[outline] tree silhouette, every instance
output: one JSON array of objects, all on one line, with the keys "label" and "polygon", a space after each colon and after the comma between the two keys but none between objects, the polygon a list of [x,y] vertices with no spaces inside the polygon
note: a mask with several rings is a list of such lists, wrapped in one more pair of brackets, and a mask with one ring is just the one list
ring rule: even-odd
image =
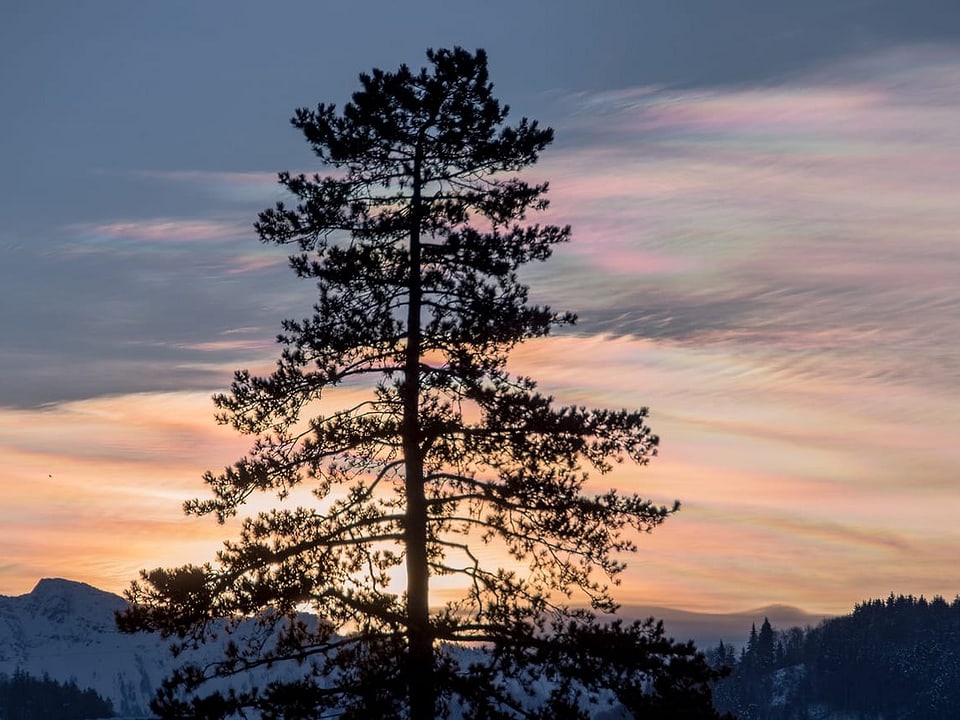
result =
[{"label": "tree silhouette", "polygon": [[766,616],[757,637],[756,646],[756,662],[758,670],[762,673],[769,672],[773,669],[775,662],[775,639],[774,632],[768,618]]},{"label": "tree silhouette", "polygon": [[46,720],[50,718],[61,720],[85,720],[93,718],[113,717],[114,713],[111,702],[104,699],[92,689],[81,690],[73,679],[65,684],[54,680],[46,674],[41,678],[33,677],[21,669],[16,669],[12,677],[0,672],[0,716],[6,720]]},{"label": "tree silhouette", "polygon": [[[238,371],[229,394],[215,397],[220,421],[256,438],[249,455],[219,474],[205,474],[213,498],[187,502],[186,512],[228,519],[255,493],[277,494],[278,506],[244,520],[238,541],[227,541],[214,564],[145,572],[127,593],[133,607],[119,619],[124,630],[158,630],[179,640],[177,650],[223,632],[231,638],[222,661],[186,666],[166,682],[153,707],[163,717],[223,717],[243,710],[269,718],[428,718],[454,716],[477,718],[587,717],[589,703],[607,702],[648,714],[683,705],[685,717],[714,717],[707,684],[714,674],[691,645],[670,641],[656,622],[602,623],[594,613],[616,610],[607,586],[623,569],[620,553],[634,549],[634,532],[651,530],[677,509],[613,491],[593,496],[583,490],[590,469],[603,474],[623,458],[646,464],[658,442],[646,424],[647,412],[558,407],[531,380],[504,369],[511,348],[576,318],[531,304],[517,273],[524,263],[546,260],[570,228],[525,223],[526,214],[545,209],[547,184],[529,184],[513,174],[535,162],[554,134],[531,120],[505,125],[508,109],[493,96],[484,51],[429,50],[429,68],[360,75],[362,87],[338,114],[333,104],[298,110],[292,120],[330,171],[329,176],[280,174],[280,183],[298,200],[295,209],[281,204],[260,214],[256,228],[263,242],[295,247],[290,263],[298,276],[316,281],[318,296],[311,318],[285,321],[277,369],[265,378]],[[269,678],[253,689],[210,689],[209,680],[261,667]],[[462,598],[433,606],[429,580],[442,576],[461,577]],[[515,567],[491,567],[491,545]],[[566,605],[577,595],[590,611]]]},{"label": "tree silhouette", "polygon": [[[731,665],[733,673],[715,685],[714,698],[717,707],[734,711],[741,720],[791,720],[815,717],[902,718],[933,720],[955,719],[960,702],[960,596],[949,605],[941,596],[927,602],[926,598],[891,594],[886,600],[874,599],[857,604],[851,614],[827,619],[815,627],[794,627],[782,632],[769,628],[770,644],[762,638],[769,636],[767,619],[756,636],[753,654],[748,648],[737,663],[722,643],[707,654],[714,666]],[[784,650],[771,666],[761,659],[773,643],[782,643]]]}]

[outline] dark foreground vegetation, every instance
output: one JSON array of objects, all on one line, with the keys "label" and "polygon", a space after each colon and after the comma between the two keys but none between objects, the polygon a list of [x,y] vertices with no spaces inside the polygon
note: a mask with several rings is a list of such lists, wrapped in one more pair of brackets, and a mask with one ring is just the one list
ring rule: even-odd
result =
[{"label": "dark foreground vegetation", "polygon": [[826,620],[815,628],[776,630],[767,622],[751,631],[747,645],[738,654],[733,647],[722,643],[707,654],[713,665],[733,668],[730,676],[716,685],[713,699],[720,710],[733,712],[742,720],[794,720],[848,718],[867,720],[944,720],[958,717],[960,702],[960,597],[949,603],[937,596],[932,600],[892,594],[885,600],[871,600],[856,606],[851,615]]},{"label": "dark foreground vegetation", "polygon": [[86,720],[113,717],[114,711],[111,703],[91,689],[81,690],[74,681],[60,683],[46,676],[37,679],[21,670],[17,670],[12,676],[0,673],[0,717],[4,720]]}]

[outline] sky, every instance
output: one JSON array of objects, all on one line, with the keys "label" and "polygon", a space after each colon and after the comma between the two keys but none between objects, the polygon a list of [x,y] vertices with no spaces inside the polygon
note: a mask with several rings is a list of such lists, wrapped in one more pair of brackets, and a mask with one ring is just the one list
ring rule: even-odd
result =
[{"label": "sky", "polygon": [[888,593],[960,595],[960,441],[960,6],[953,0],[684,0],[327,2],[8,0],[0,13],[0,595],[22,595],[42,577],[67,577],[120,593],[142,568],[207,561],[232,528],[181,515],[181,501],[202,494],[201,474],[242,458],[250,441],[214,423],[210,395],[226,389],[235,368],[270,371],[281,319],[308,314],[314,290],[289,272],[283,251],[260,245],[251,227],[257,212],[284,198],[276,172],[321,170],[288,119],[297,107],[347,100],[363,70],[424,65],[426,47],[485,47],[496,92],[513,110],[555,128],[556,140],[526,177],[551,182],[549,221],[573,225],[573,241],[528,274],[534,299],[580,315],[577,327],[518,348],[511,366],[563,402],[610,407],[648,407],[662,448],[648,468],[624,466],[596,481],[683,508],[638,545],[616,594],[622,602],[728,613],[779,602],[830,615]]}]

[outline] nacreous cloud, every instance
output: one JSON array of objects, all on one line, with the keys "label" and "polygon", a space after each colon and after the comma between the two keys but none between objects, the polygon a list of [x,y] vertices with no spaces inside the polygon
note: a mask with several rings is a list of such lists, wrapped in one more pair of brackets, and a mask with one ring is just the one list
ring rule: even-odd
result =
[{"label": "nacreous cloud", "polygon": [[[955,579],[945,576],[960,551],[956,528],[960,369],[960,172],[960,49],[924,46],[850,61],[774,86],[682,91],[641,89],[567,98],[554,107],[559,140],[531,175],[552,181],[550,221],[573,224],[575,240],[546,265],[528,270],[534,299],[581,313],[581,323],[564,335],[520,346],[512,364],[562,401],[594,406],[651,406],[653,427],[663,438],[661,455],[647,468],[620,467],[596,486],[613,485],[664,501],[681,498],[685,510],[641,542],[622,588],[624,601],[723,611],[784,601],[822,612],[843,612],[858,600],[894,592],[956,595]],[[208,213],[168,205],[149,217],[95,217],[5,255],[10,281],[2,291],[24,309],[0,317],[0,332],[24,341],[1,351],[0,405],[34,408],[0,411],[7,477],[0,498],[21,565],[0,567],[0,575],[25,583],[54,557],[67,558],[87,579],[119,589],[156,546],[170,546],[157,563],[203,558],[222,528],[180,523],[177,498],[192,494],[201,470],[240,457],[243,448],[213,434],[206,393],[226,387],[233,367],[269,368],[277,351],[271,340],[282,318],[309,314],[313,288],[290,277],[282,248],[259,248],[248,223],[277,197],[262,173],[223,174],[188,170],[130,179],[209,200]],[[100,546],[105,532],[130,532],[127,517],[150,519],[123,558]],[[72,531],[44,537],[42,528],[73,523]]]},{"label": "nacreous cloud", "polygon": [[697,343],[733,343],[772,353],[796,365],[812,360],[846,376],[878,376],[957,387],[960,328],[960,246],[955,238],[960,222],[960,122],[960,50],[922,47],[874,57],[771,88],[693,92],[640,91],[570,99],[571,128],[559,127],[558,137],[572,136],[577,144],[547,156],[538,171],[552,182],[553,220],[574,224],[574,242],[559,254],[566,273],[550,267],[551,286],[540,295],[583,311],[583,332],[602,331]]}]

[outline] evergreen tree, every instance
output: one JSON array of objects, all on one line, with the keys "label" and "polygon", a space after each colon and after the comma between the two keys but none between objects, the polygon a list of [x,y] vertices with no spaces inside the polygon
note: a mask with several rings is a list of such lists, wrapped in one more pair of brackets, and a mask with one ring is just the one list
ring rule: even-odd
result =
[{"label": "evergreen tree", "polygon": [[112,717],[114,713],[111,703],[91,689],[81,690],[75,681],[61,683],[45,675],[40,679],[18,668],[11,677],[0,672],[0,717],[4,720],[85,720]]},{"label": "evergreen tree", "polygon": [[755,650],[756,648],[756,662],[758,671],[762,673],[770,672],[774,668],[775,654],[775,641],[774,632],[768,618],[765,617],[760,630],[756,637]]},{"label": "evergreen tree", "polygon": [[744,649],[744,653],[743,662],[753,667],[757,667],[758,649],[759,642],[758,635],[755,623],[752,623],[747,643]]},{"label": "evergreen tree", "polygon": [[[950,605],[940,596],[928,602],[924,597],[890,595],[886,600],[872,600],[857,605],[851,615],[828,619],[816,627],[790,629],[784,633],[771,632],[775,642],[781,636],[784,648],[783,661],[765,670],[761,660],[766,630],[752,628],[746,648],[729,677],[718,682],[713,690],[716,707],[735,712],[741,720],[806,720],[813,717],[885,717],[922,720],[944,720],[955,718],[960,704],[960,597]],[[715,668],[725,651],[722,645],[707,654]]]},{"label": "evergreen tree", "polygon": [[[600,623],[593,612],[616,610],[607,586],[624,569],[619,553],[635,549],[633,534],[652,530],[677,509],[613,491],[593,496],[583,490],[589,469],[604,473],[624,458],[645,464],[658,446],[644,409],[611,411],[557,406],[529,380],[504,369],[512,347],[575,319],[529,303],[516,271],[525,263],[546,260],[570,228],[524,223],[528,213],[545,209],[547,184],[530,185],[513,174],[535,162],[554,134],[528,119],[505,125],[508,110],[492,94],[484,53],[458,49],[427,52],[430,68],[361,74],[362,87],[338,114],[333,104],[298,110],[293,120],[331,175],[280,174],[280,182],[298,201],[262,212],[256,227],[263,242],[296,248],[290,262],[298,276],[316,281],[318,296],[311,318],[285,321],[280,361],[267,378],[238,371],[229,394],[215,397],[220,420],[255,438],[250,455],[220,473],[205,474],[213,497],[186,503],[186,512],[226,520],[254,493],[276,493],[281,504],[244,521],[239,540],[227,542],[214,564],[148,572],[127,592],[133,606],[120,620],[126,630],[158,630],[187,646],[223,629],[218,619],[255,617],[262,636],[234,639],[221,663],[183,668],[169,680],[153,705],[163,717],[223,717],[239,710],[271,718],[360,717],[431,719],[453,712],[476,718],[586,717],[584,704],[605,699],[649,716],[714,717],[707,682],[715,675],[693,647],[668,640],[657,622]],[[255,690],[210,691],[207,679],[294,661],[301,677],[280,674]],[[464,597],[438,608],[431,603],[430,578],[460,575]],[[370,384],[367,398],[337,406],[337,390]],[[527,571],[488,566],[489,544]],[[576,610],[564,603],[578,595],[592,610]],[[300,619],[303,608],[317,615],[315,624]]]}]

